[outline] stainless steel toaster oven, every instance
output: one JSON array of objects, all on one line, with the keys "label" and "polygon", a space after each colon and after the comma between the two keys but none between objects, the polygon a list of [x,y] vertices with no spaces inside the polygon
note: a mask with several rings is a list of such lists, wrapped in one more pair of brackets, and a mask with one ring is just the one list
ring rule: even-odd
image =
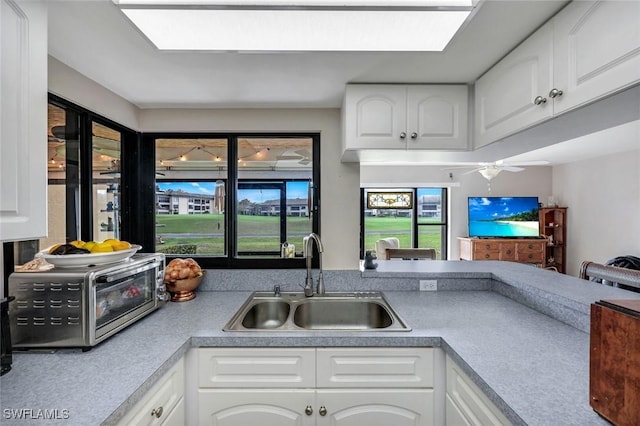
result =
[{"label": "stainless steel toaster oven", "polygon": [[131,258],[107,265],[70,268],[57,267],[45,272],[15,272],[9,276],[9,295],[16,297],[9,308],[12,342],[14,349],[78,347],[88,349],[162,306],[166,302],[164,282],[165,258],[163,254],[138,254]]}]

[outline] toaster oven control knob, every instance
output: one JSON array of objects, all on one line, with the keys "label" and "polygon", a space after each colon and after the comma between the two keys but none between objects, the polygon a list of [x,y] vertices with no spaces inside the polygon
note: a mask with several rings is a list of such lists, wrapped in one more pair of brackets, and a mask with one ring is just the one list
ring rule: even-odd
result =
[{"label": "toaster oven control knob", "polygon": [[159,286],[161,287],[158,287],[156,292],[158,300],[164,302],[168,301],[169,297],[164,286]]},{"label": "toaster oven control knob", "polygon": [[163,407],[161,406],[157,408],[154,408],[151,412],[151,416],[154,417],[159,418],[162,416],[163,412]]}]

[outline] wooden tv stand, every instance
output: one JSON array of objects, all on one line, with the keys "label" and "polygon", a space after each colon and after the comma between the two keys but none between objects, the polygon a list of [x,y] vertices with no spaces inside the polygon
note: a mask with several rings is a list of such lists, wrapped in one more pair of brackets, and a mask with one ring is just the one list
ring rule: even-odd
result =
[{"label": "wooden tv stand", "polygon": [[544,251],[547,240],[543,238],[528,238],[524,239],[510,238],[479,238],[459,237],[459,254],[460,260],[497,260],[536,264],[545,267]]}]

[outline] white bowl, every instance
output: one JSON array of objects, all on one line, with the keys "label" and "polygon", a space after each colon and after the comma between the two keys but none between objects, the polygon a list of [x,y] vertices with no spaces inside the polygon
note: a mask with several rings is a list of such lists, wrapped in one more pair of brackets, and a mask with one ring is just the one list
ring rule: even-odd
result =
[{"label": "white bowl", "polygon": [[63,268],[92,266],[97,265],[104,265],[114,263],[129,258],[143,247],[139,245],[131,245],[131,249],[111,252],[79,254],[55,255],[48,253],[49,249],[44,250],[36,254],[36,257],[40,257],[57,267]]}]

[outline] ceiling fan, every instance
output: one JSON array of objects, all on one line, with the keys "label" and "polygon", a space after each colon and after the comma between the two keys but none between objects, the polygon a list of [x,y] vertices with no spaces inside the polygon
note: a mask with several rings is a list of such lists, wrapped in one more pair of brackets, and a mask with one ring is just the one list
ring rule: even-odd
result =
[{"label": "ceiling fan", "polygon": [[443,169],[443,170],[464,169],[472,169],[462,174],[465,175],[470,174],[478,171],[486,180],[490,181],[498,175],[501,171],[518,172],[525,170],[523,166],[541,166],[548,165],[549,161],[533,161],[523,162],[507,163],[502,160],[499,160],[494,162],[482,162],[471,165],[457,166]]},{"label": "ceiling fan", "polygon": [[298,160],[298,163],[302,165],[308,165],[311,161],[311,152],[306,149],[298,149],[292,154],[286,154],[286,152],[278,156],[277,155],[277,160]]}]

